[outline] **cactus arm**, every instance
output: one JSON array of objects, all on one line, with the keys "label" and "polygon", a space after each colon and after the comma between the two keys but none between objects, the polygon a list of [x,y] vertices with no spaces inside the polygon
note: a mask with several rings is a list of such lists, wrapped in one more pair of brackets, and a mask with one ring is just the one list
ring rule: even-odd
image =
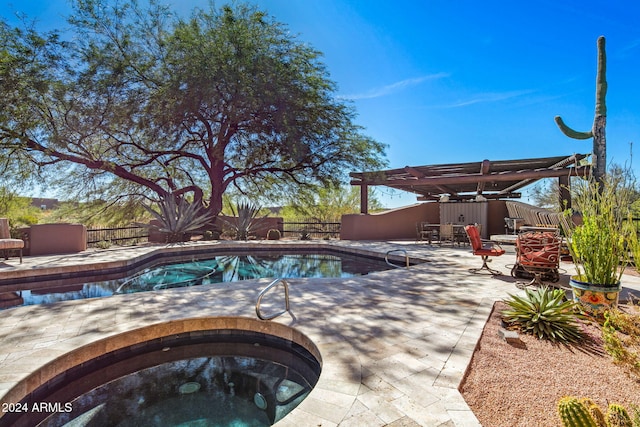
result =
[{"label": "cactus arm", "polygon": [[560,116],[556,116],[554,119],[557,125],[562,132],[567,136],[571,138],[581,140],[588,139],[593,137],[593,131],[586,132],[582,132],[576,131],[570,128],[565,124]]}]

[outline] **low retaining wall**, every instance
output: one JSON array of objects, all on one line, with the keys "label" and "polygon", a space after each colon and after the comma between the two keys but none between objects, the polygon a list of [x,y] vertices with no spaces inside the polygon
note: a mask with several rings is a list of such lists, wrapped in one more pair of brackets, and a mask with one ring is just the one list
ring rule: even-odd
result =
[{"label": "low retaining wall", "polygon": [[435,223],[439,223],[439,208],[437,203],[422,203],[419,204],[372,214],[355,214],[343,215],[341,229],[340,238],[344,240],[377,240],[400,239],[416,239],[416,223],[425,221]]},{"label": "low retaining wall", "polygon": [[35,224],[23,230],[25,245],[24,254],[33,256],[36,255],[46,255],[72,253],[82,252],[87,249],[87,234],[86,227],[81,224],[61,224]]}]

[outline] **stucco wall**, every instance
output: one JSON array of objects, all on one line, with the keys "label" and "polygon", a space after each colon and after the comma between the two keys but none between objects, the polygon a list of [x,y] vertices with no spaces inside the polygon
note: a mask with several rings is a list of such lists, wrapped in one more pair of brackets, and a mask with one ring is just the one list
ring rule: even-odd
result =
[{"label": "stucco wall", "polygon": [[25,230],[27,239],[24,251],[25,255],[43,255],[56,254],[75,253],[83,251],[87,249],[87,234],[86,227],[81,224],[36,224]]},{"label": "stucco wall", "polygon": [[[416,223],[421,222],[440,223],[439,202],[427,202],[418,204],[374,214],[357,214],[343,215],[342,220],[340,238],[346,240],[378,240],[401,239],[416,239]],[[504,234],[504,219],[508,214],[504,200],[490,200],[488,206],[487,235],[498,234]]]},{"label": "stucco wall", "polygon": [[343,215],[342,220],[340,238],[346,240],[375,240],[398,239],[415,239],[416,235],[416,223],[423,221],[437,223],[439,219],[438,203],[422,203],[406,207],[390,210],[384,212],[371,214],[357,214]]}]

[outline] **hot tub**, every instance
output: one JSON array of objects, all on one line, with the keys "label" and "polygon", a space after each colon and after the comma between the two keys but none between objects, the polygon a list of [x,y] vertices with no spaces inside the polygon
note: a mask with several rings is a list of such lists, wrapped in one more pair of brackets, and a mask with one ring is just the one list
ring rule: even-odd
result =
[{"label": "hot tub", "polygon": [[[296,330],[280,324],[261,322],[244,318],[207,318],[170,322],[127,332],[75,350],[31,375],[26,384],[41,377],[42,383],[17,400],[14,392],[14,410],[6,413],[0,419],[0,426],[30,426],[98,425],[121,426],[160,425],[164,426],[209,425],[268,426],[280,421],[306,397],[318,380],[321,364],[319,352],[308,338]],[[179,322],[184,330],[178,333],[163,334],[175,329]],[[114,346],[113,350],[100,354],[100,349]]]}]

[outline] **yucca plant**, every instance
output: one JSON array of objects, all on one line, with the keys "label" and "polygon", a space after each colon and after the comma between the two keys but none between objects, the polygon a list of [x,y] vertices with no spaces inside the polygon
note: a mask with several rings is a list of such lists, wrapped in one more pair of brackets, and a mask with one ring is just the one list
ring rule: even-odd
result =
[{"label": "yucca plant", "polygon": [[151,213],[160,224],[159,226],[150,226],[161,232],[167,233],[167,243],[173,243],[178,242],[183,240],[185,233],[196,230],[201,228],[211,221],[210,213],[204,211],[202,207],[194,203],[190,203],[181,197],[168,196],[157,202],[158,210],[153,209],[151,206],[143,205],[146,210]]},{"label": "yucca plant", "polygon": [[235,219],[234,221],[224,220],[225,223],[235,231],[235,238],[238,240],[247,240],[250,234],[260,228],[260,220],[267,215],[260,216],[261,207],[260,207],[249,202],[240,202],[235,205],[229,204],[229,208]]},{"label": "yucca plant", "polygon": [[534,289],[525,289],[526,295],[523,297],[509,294],[510,298],[503,301],[511,308],[501,312],[502,318],[507,324],[519,328],[522,332],[532,334],[541,339],[547,339],[555,342],[574,343],[583,340],[584,335],[577,321],[576,304],[572,301],[566,301],[565,291],[560,289],[550,289],[546,287],[541,287]]}]

